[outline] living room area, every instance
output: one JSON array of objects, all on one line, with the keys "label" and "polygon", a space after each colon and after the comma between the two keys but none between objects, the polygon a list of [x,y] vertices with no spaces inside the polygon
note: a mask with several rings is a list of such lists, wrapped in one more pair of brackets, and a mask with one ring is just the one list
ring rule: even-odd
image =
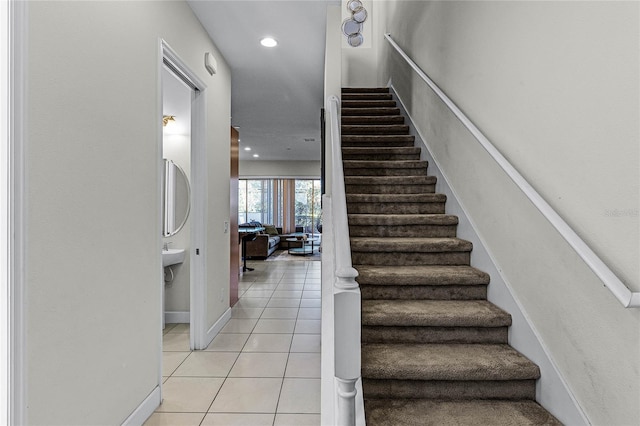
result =
[{"label": "living room area", "polygon": [[238,181],[238,220],[239,232],[244,235],[240,255],[244,260],[259,261],[309,261],[321,259],[322,221],[320,163],[313,161],[249,161],[240,161],[240,177]]}]

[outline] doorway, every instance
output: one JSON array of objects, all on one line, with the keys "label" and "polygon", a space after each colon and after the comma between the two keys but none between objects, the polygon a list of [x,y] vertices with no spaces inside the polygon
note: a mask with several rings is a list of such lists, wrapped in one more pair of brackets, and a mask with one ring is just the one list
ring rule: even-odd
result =
[{"label": "doorway", "polygon": [[[187,182],[186,200],[186,217],[182,217],[183,210],[175,209],[175,216],[170,222],[175,226],[173,230],[167,228],[164,213],[162,244],[163,250],[166,242],[168,249],[184,249],[184,260],[165,269],[165,279],[170,287],[167,294],[169,311],[168,320],[189,324],[190,349],[202,349],[206,343],[206,263],[203,255],[207,230],[205,218],[206,192],[205,155],[205,95],[206,86],[163,40],[162,45],[161,83],[163,126],[159,164],[162,169],[158,176],[165,176],[165,169],[170,170],[165,158],[178,167],[173,169],[177,178],[182,172]],[[185,201],[185,197],[180,195],[177,183],[174,200],[177,207],[180,200]],[[162,314],[164,323],[166,314],[163,300]],[[164,185],[160,185],[163,199],[165,194]],[[164,295],[165,283],[161,283]]]},{"label": "doorway", "polygon": [[191,174],[191,101],[193,88],[188,85],[168,67],[164,65],[162,71],[163,115],[163,132],[162,155],[164,167],[163,192],[163,252],[182,252],[184,259],[176,263],[164,266],[163,309],[164,314],[163,329],[166,323],[189,324],[190,320],[190,231],[191,227],[190,212],[190,187],[193,180]]}]

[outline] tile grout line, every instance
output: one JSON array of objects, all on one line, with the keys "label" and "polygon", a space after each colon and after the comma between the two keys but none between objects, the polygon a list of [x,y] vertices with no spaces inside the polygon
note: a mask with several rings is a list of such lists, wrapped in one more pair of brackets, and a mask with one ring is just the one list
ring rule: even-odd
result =
[{"label": "tile grout line", "polygon": [[[224,378],[213,399],[204,413],[200,412],[174,412],[177,413],[183,413],[204,414],[199,424],[202,425],[205,419],[210,412],[212,406],[219,395],[224,385],[230,377],[231,372],[237,363],[247,344],[251,337],[260,334],[269,334],[267,333],[255,333],[258,323],[263,319],[279,319],[277,318],[262,318],[272,300],[276,291],[299,291],[297,290],[284,290],[282,289],[278,290],[281,284],[291,284],[291,281],[283,282],[288,272],[292,271],[288,268],[282,268],[283,272],[275,286],[271,291],[270,296],[264,299],[268,299],[264,306],[260,307],[261,311],[255,323],[249,332],[248,336],[239,351],[216,351],[228,353],[230,352],[237,353],[237,355],[229,370]],[[283,373],[282,373],[280,389],[274,413],[266,412],[248,412],[244,413],[234,412],[228,412],[230,414],[273,414],[273,425],[275,426],[283,388],[286,377],[287,369],[291,356],[295,335],[296,337],[296,327],[300,319],[300,313],[302,308],[302,302],[305,289],[307,285],[307,278],[318,279],[315,277],[308,277],[310,264],[306,264],[302,287],[299,297],[292,298],[299,300],[296,307],[297,311],[294,321],[294,327],[291,334],[291,341],[290,341]],[[175,376],[176,371],[189,359],[194,351],[188,350],[189,354],[178,364],[166,378],[187,377],[212,378],[212,376]],[[251,298],[245,294],[259,281],[255,279],[239,298],[240,299],[245,296]],[[285,413],[288,414],[298,414],[302,415],[315,414],[318,413]],[[164,333],[163,336],[164,336],[177,326],[174,325],[171,329]],[[186,351],[163,351],[166,352],[188,352]],[[297,285],[299,282],[297,278],[293,283]],[[309,335],[309,333],[297,333],[301,335]],[[298,271],[298,268],[294,268],[294,273]],[[303,353],[316,353],[312,351],[310,352],[300,352]],[[315,306],[305,307],[308,308],[316,308]],[[227,413],[227,412],[215,412],[218,413]],[[162,412],[166,414],[171,412]],[[309,291],[317,291],[315,290],[306,290]],[[268,285],[272,283],[264,283]],[[286,320],[290,318],[282,318]],[[283,333],[275,333],[279,335]],[[289,309],[285,307],[284,309]]]}]

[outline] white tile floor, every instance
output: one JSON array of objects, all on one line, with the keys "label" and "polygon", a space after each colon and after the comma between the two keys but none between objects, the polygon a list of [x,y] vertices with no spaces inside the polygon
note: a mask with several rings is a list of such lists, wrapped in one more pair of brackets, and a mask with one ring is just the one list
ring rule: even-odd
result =
[{"label": "white tile floor", "polygon": [[248,264],[256,269],[241,276],[239,300],[232,310],[232,318],[205,351],[189,351],[189,324],[169,324],[165,329],[163,345],[164,402],[144,425],[203,425],[299,426],[320,425],[320,261],[255,261]]}]

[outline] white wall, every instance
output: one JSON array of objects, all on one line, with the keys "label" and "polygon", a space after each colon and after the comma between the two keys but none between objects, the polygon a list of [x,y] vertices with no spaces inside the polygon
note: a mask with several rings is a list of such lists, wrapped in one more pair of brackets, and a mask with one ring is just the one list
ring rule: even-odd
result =
[{"label": "white wall", "polygon": [[[121,424],[158,384],[161,350],[161,289],[160,164],[161,158],[160,38],[164,39],[208,85],[207,157],[209,202],[208,207],[208,266],[210,271],[210,293],[229,285],[229,237],[223,233],[222,223],[229,218],[229,208],[218,200],[228,199],[229,158],[219,153],[229,148],[230,80],[229,68],[185,2],[33,2],[28,2],[28,41],[26,175],[26,359],[26,411],[28,424]],[[229,300],[210,299],[208,316],[211,324],[226,310]],[[215,53],[219,72],[211,78],[203,68],[204,51]]]},{"label": "white wall", "polygon": [[[388,32],[485,134],[574,229],[632,290],[640,291],[639,250],[639,83],[639,3],[631,2],[415,2],[376,2],[376,11],[382,15],[379,33]],[[592,424],[635,424],[640,416],[640,368],[640,311],[624,309],[446,109],[386,45],[380,45],[378,84],[385,84],[390,78],[467,212],[517,300]]]},{"label": "white wall", "polygon": [[320,178],[320,161],[257,161],[249,160],[249,161],[239,161],[239,175],[241,179],[256,177],[300,178]]},{"label": "white wall", "polygon": [[[363,24],[363,29],[362,33],[364,38],[363,44],[357,47],[352,47],[348,45],[346,37],[340,31],[342,51],[342,87],[374,87],[378,85],[376,71],[380,46],[384,41],[377,30],[381,14],[377,10],[377,3],[370,0],[366,0],[362,2],[368,14],[368,18]],[[341,7],[342,19],[348,18],[350,14],[346,7]]]}]

